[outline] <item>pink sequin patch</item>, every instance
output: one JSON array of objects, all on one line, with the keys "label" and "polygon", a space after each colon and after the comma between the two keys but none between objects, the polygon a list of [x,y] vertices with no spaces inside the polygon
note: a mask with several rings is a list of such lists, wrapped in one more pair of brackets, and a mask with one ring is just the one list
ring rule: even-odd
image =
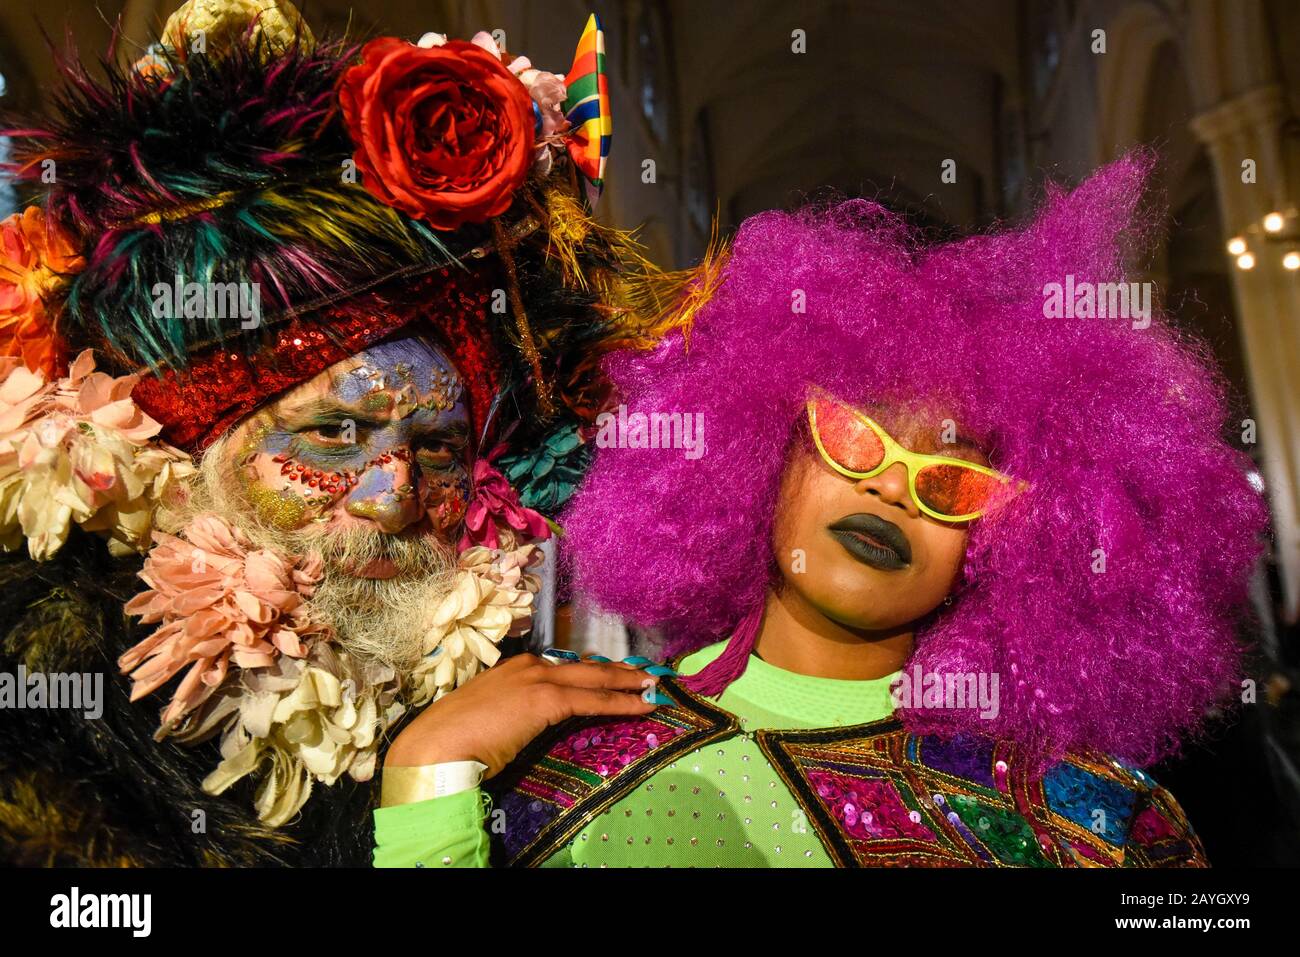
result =
[{"label": "pink sequin patch", "polygon": [[1131,838],[1137,843],[1144,846],[1148,846],[1171,837],[1175,836],[1175,832],[1168,820],[1153,807],[1147,807],[1135,818],[1131,831]]},{"label": "pink sequin patch", "polygon": [[681,734],[683,729],[652,720],[639,719],[590,725],[570,734],[557,743],[550,753],[550,757],[570,763],[604,777],[612,776],[653,749],[660,747]]},{"label": "pink sequin patch", "polygon": [[914,812],[907,808],[894,784],[884,779],[862,779],[824,771],[808,771],[808,779],[825,806],[842,824],[846,833],[857,840],[874,840],[902,838],[934,842],[937,836],[926,826],[913,818]]}]

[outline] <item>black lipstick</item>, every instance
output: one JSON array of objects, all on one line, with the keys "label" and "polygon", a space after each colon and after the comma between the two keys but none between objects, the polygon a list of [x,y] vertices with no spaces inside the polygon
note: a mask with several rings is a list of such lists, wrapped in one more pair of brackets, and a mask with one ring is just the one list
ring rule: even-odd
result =
[{"label": "black lipstick", "polygon": [[899,570],[910,564],[912,556],[909,541],[901,529],[893,523],[874,515],[866,513],[856,513],[842,518],[828,526],[828,530],[843,546],[853,556],[864,563],[883,570]]}]

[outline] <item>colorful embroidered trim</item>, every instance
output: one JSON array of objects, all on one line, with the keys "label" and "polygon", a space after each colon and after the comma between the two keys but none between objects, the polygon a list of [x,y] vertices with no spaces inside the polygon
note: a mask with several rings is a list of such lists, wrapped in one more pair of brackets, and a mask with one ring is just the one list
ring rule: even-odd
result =
[{"label": "colorful embroidered trim", "polygon": [[[1020,771],[1013,746],[967,735],[947,739],[909,734],[895,717],[839,729],[756,731],[753,738],[806,813],[828,854],[839,866],[1016,867],[1207,867],[1202,846],[1172,796],[1141,771],[1102,756],[1072,755],[1035,780]],[[741,733],[737,718],[665,678],[664,686],[679,705],[636,720],[588,719],[568,722],[538,740],[494,783],[493,796],[509,824],[495,851],[502,864],[535,867],[568,842],[594,818],[688,750]]]}]

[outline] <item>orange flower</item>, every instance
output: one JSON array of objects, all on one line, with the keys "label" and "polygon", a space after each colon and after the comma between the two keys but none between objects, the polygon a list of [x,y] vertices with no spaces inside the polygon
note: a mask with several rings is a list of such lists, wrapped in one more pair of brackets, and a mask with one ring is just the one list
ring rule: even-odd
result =
[{"label": "orange flower", "polygon": [[52,377],[61,371],[64,350],[46,303],[63,281],[63,277],[81,270],[85,264],[70,236],[45,216],[41,208],[33,206],[0,222],[0,355],[18,357],[32,371],[38,371]]}]

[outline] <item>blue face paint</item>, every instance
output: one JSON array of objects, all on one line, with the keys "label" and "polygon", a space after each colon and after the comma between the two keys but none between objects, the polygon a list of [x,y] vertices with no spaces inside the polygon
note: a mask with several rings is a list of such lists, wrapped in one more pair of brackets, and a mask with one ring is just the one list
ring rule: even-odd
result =
[{"label": "blue face paint", "polygon": [[254,465],[255,480],[269,486],[278,471],[281,493],[301,494],[313,519],[324,522],[339,504],[353,517],[370,520],[385,531],[396,533],[427,517],[433,529],[447,535],[459,525],[469,493],[468,463],[470,452],[469,419],[463,384],[446,354],[423,339],[409,338],[374,345],[347,362],[347,368],[326,371],[328,387],[322,390],[320,381],[286,395],[269,410],[269,421],[257,434],[244,461],[268,457],[276,472]]}]

